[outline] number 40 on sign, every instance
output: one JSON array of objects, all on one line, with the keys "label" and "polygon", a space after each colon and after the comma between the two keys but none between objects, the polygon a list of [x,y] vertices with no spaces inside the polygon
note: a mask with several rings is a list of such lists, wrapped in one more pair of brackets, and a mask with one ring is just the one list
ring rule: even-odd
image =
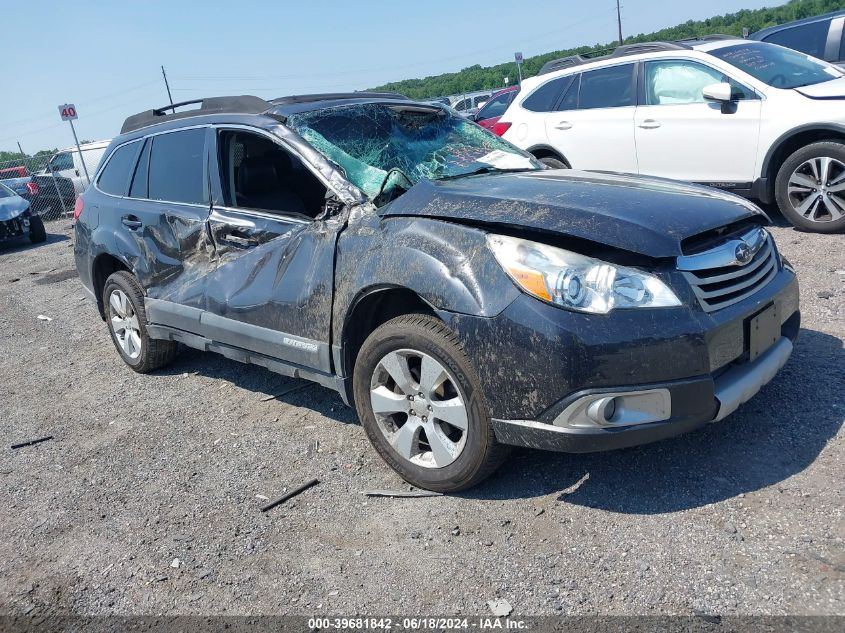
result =
[{"label": "number 40 on sign", "polygon": [[58,107],[62,121],[66,121],[78,119],[77,111],[74,104],[64,104],[58,106]]}]

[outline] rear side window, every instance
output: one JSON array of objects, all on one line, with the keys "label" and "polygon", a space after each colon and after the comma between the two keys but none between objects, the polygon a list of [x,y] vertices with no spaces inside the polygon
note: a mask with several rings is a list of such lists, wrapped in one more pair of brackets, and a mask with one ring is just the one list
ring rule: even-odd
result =
[{"label": "rear side window", "polygon": [[74,168],[73,158],[69,152],[64,152],[62,153],[56,154],[50,162],[51,167],[55,171],[65,170]]},{"label": "rear side window", "polygon": [[139,142],[132,142],[116,149],[111,156],[99,178],[97,185],[100,190],[106,193],[119,196],[125,196],[129,185],[129,181],[137,156],[140,144]]},{"label": "rear side window", "polygon": [[487,102],[477,115],[477,120],[483,120],[502,116],[507,109],[512,97],[516,93],[512,92],[509,92],[496,97]]},{"label": "rear side window", "polygon": [[825,50],[830,24],[829,20],[816,22],[787,28],[772,34],[765,38],[766,42],[779,45],[799,51],[821,59],[825,59]]},{"label": "rear side window", "polygon": [[557,107],[557,111],[565,111],[577,109],[578,105],[578,101],[580,81],[580,75],[578,75],[572,82]]},{"label": "rear side window", "polygon": [[553,111],[558,98],[561,93],[571,81],[572,77],[562,77],[548,82],[542,85],[529,95],[522,103],[522,107],[528,110],[536,112],[549,112]]},{"label": "rear side window", "polygon": [[151,139],[147,139],[141,151],[141,155],[133,177],[130,189],[130,197],[135,198],[148,198],[148,172],[150,147],[152,143]]},{"label": "rear side window", "polygon": [[625,64],[582,73],[579,100],[579,109],[586,109],[620,107],[634,105],[633,92],[633,64]]},{"label": "rear side window", "polygon": [[205,145],[206,131],[203,127],[158,135],[152,138],[152,144],[149,168],[149,199],[185,203],[202,204],[207,202],[205,182]]}]

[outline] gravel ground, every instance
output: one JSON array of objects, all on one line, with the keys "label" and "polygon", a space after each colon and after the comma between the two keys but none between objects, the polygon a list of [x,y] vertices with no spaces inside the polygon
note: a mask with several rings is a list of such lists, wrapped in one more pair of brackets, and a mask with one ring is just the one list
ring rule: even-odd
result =
[{"label": "gravel ground", "polygon": [[[70,231],[65,222],[50,224],[48,244],[0,246],[0,433],[6,446],[0,447],[0,611],[18,613],[69,612],[80,614],[488,614],[487,600],[505,598],[519,615],[590,614],[845,614],[845,560],[843,506],[845,443],[845,236],[802,235],[780,222],[773,230],[782,250],[799,271],[804,322],[801,337],[789,365],[757,397],[724,422],[672,441],[607,454],[575,455],[520,451],[486,484],[460,495],[416,499],[366,498],[360,491],[375,488],[408,489],[371,449],[353,411],[328,390],[208,354],[185,350],[168,370],[141,377],[125,367],[112,346],[106,329],[74,278]],[[271,498],[316,476],[321,483],[285,505],[262,515],[260,495]],[[46,435],[54,440],[13,451],[12,443]]]}]

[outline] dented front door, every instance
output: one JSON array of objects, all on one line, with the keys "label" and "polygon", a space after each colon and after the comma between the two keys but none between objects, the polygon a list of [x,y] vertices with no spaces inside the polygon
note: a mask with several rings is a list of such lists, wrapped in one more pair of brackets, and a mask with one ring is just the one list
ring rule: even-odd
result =
[{"label": "dented front door", "polygon": [[209,276],[206,286],[206,336],[221,342],[324,372],[330,369],[329,338],[336,231],[330,222],[320,221],[305,222],[281,218],[274,218],[236,208],[214,208],[209,221],[219,256],[218,265]]},{"label": "dented front door", "polygon": [[223,343],[298,365],[323,371],[331,370],[329,342],[335,248],[338,226],[335,220],[312,220],[299,213],[280,211],[268,212],[233,204],[223,195],[216,137],[209,156],[213,204],[207,227],[215,248],[216,264],[205,285],[204,336]]}]

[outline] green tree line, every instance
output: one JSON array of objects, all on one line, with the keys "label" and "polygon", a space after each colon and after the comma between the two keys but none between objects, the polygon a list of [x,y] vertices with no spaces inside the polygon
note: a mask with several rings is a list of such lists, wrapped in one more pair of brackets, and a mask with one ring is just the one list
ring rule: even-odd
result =
[{"label": "green tree line", "polygon": [[[757,10],[743,10],[698,21],[691,21],[654,32],[625,38],[625,43],[687,39],[712,34],[742,35],[744,28],[751,33],[764,28],[845,8],[845,0],[792,0],[785,5]],[[387,83],[371,89],[381,91],[396,91],[416,100],[503,87],[504,76],[512,80],[518,75],[514,61],[489,67],[474,65],[457,72]],[[587,45],[574,48],[555,51],[524,59],[523,77],[534,76],[547,61],[576,54],[592,53],[614,48],[618,42]]]}]

